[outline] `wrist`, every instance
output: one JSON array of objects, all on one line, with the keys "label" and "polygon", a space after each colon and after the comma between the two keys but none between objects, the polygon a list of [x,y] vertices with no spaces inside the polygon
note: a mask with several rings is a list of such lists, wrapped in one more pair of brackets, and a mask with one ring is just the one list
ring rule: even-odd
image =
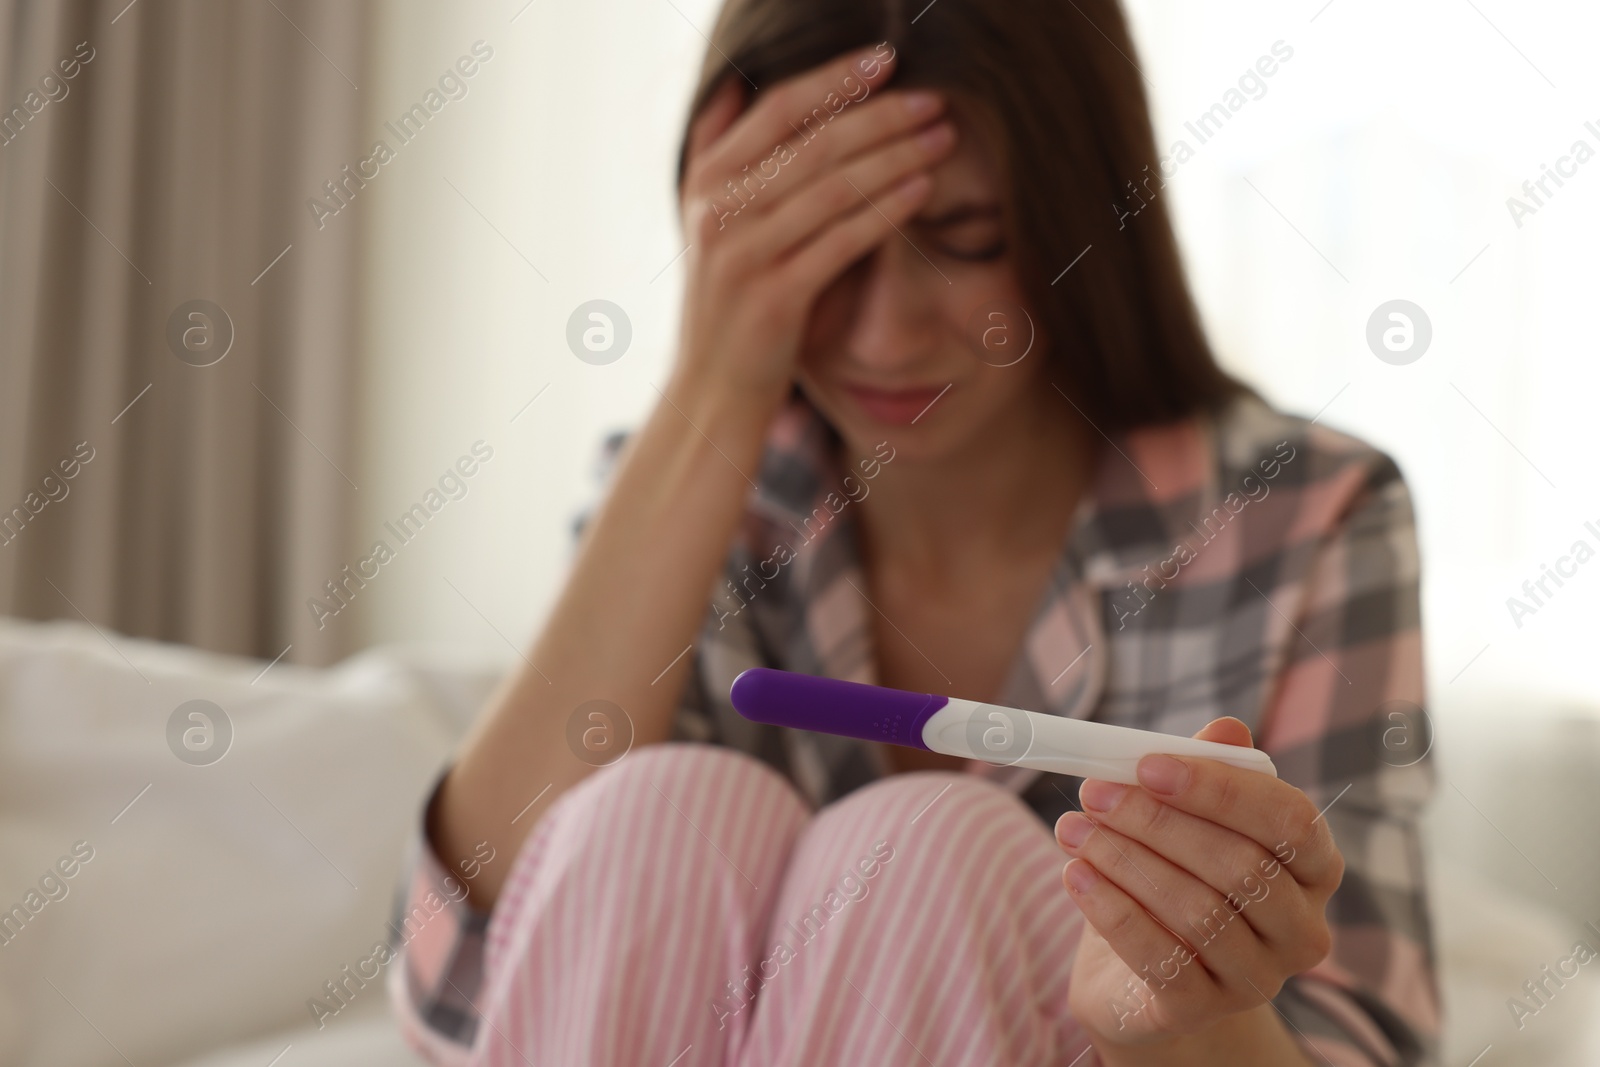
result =
[{"label": "wrist", "polygon": [[695,432],[706,437],[731,457],[736,454],[758,458],[769,428],[787,394],[787,390],[775,396],[755,395],[722,377],[700,374],[679,367],[659,391],[661,400],[660,406],[669,415],[690,425]]}]

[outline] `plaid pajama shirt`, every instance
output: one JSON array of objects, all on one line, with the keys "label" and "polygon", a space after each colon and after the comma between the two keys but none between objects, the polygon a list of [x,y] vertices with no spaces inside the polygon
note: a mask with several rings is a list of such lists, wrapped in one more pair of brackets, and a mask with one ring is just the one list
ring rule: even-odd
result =
[{"label": "plaid pajama shirt", "polygon": [[[1393,461],[1359,441],[1244,397],[1211,415],[1125,433],[1103,450],[1057,565],[999,694],[955,694],[1030,710],[1188,736],[1219,715],[1243,720],[1284,779],[1307,793],[1324,815],[1348,866],[1329,907],[1334,946],[1323,963],[1286,983],[1274,1006],[1331,1064],[1435,1064],[1441,1021],[1418,822],[1434,781],[1426,754],[1418,557],[1410,496]],[[754,499],[715,589],[672,738],[734,746],[776,767],[816,806],[889,773],[885,752],[873,743],[752,723],[735,713],[728,699],[729,684],[746,667],[767,666],[870,683],[877,681],[854,522],[874,477],[892,476],[892,448],[861,471],[837,468],[831,429],[798,396],[772,427]],[[391,986],[403,1029],[439,1062],[461,1062],[476,1030],[486,916],[442,895],[440,864],[419,833],[401,914],[415,917],[430,891],[429,920],[404,942]],[[1076,804],[1077,778],[975,763],[968,767],[1015,791],[1048,825]]]}]

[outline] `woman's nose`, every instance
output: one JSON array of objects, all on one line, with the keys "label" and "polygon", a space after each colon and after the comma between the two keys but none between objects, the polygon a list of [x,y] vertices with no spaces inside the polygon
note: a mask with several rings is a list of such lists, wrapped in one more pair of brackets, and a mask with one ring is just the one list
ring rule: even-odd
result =
[{"label": "woman's nose", "polygon": [[947,284],[901,237],[894,237],[867,262],[845,347],[853,363],[879,372],[905,369],[917,363],[932,350],[938,326],[938,296],[933,287],[944,288]]}]

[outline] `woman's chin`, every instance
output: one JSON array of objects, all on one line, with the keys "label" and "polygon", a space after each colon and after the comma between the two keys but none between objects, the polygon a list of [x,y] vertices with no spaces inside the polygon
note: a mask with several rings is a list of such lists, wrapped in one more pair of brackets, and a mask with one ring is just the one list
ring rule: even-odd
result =
[{"label": "woman's chin", "polygon": [[924,462],[937,462],[960,454],[974,438],[969,428],[961,425],[947,413],[944,417],[936,419],[931,415],[914,423],[903,423],[859,417],[849,418],[834,422],[835,428],[852,451],[868,455],[885,442],[894,449],[897,461]]},{"label": "woman's chin", "polygon": [[1013,417],[1003,409],[987,410],[992,405],[974,405],[973,401],[983,399],[953,388],[922,409],[910,414],[885,406],[885,410],[874,410],[855,401],[848,393],[841,396],[826,391],[820,398],[807,389],[813,403],[854,453],[869,454],[886,440],[898,458],[918,462],[933,462],[961,455]]}]

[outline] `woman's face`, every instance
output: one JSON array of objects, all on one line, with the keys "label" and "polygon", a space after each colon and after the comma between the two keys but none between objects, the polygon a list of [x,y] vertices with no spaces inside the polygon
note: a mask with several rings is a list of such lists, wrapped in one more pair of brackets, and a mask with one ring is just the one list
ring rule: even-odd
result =
[{"label": "woman's face", "polygon": [[1044,373],[1044,338],[1031,336],[1039,328],[1038,315],[1027,309],[1008,242],[1003,190],[994,155],[973,123],[952,108],[959,136],[956,149],[931,171],[935,186],[926,207],[909,224],[840,277],[816,302],[802,347],[799,381],[806,394],[852,447],[865,452],[887,438],[902,455],[930,460],[951,455],[981,439],[986,432],[1031,415],[1049,386]]}]

